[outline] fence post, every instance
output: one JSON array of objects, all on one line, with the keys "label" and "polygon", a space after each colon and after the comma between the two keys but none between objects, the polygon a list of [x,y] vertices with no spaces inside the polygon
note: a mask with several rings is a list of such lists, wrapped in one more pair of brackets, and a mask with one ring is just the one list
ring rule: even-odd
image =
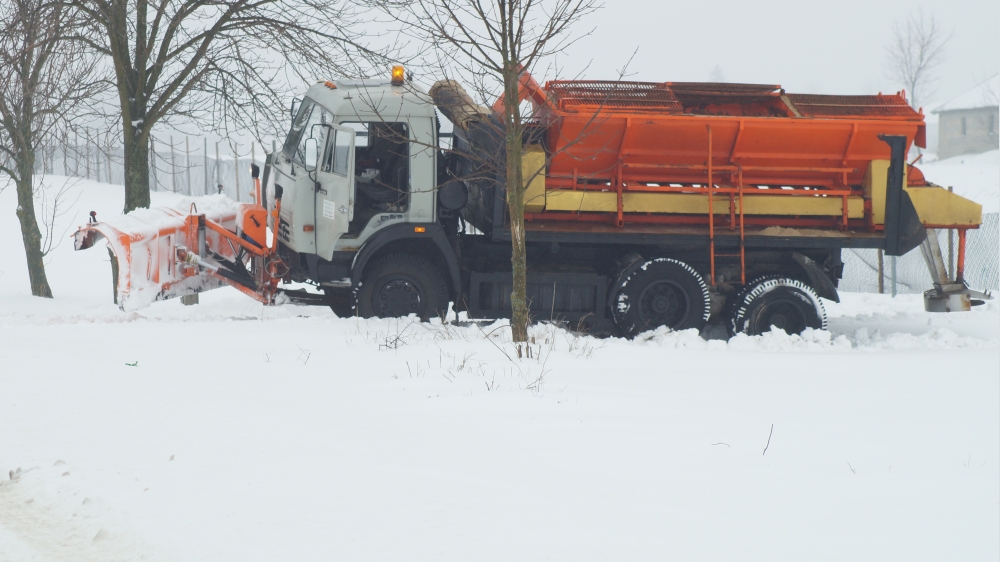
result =
[{"label": "fence post", "polygon": [[83,146],[78,144],[80,143],[77,140],[78,160],[81,153],[84,160],[84,174],[82,177],[89,180],[90,178],[90,168],[89,155],[87,152],[87,145],[86,132]]},{"label": "fence post", "polygon": [[236,201],[240,202],[239,180],[239,176],[238,151],[238,142],[235,142],[233,146],[234,164],[235,183],[236,197]]},{"label": "fence post", "polygon": [[152,136],[150,134],[150,169],[153,181],[153,190],[158,192],[158,177],[157,172],[156,161],[155,142]]},{"label": "fence post", "polygon": [[215,160],[215,177],[217,189],[218,194],[222,192],[221,185],[220,157],[219,144],[218,140],[215,144],[216,159]]},{"label": "fence post", "polygon": [[171,168],[171,185],[173,193],[177,193],[176,178],[176,157],[175,153],[173,140],[171,134],[170,139]]},{"label": "fence post", "polygon": [[96,140],[96,134],[95,137],[95,178],[98,183],[101,179],[101,151],[99,141]]},{"label": "fence post", "polygon": [[208,195],[208,180],[209,176],[208,171],[208,158],[207,137],[203,137],[203,152],[204,168],[203,173],[204,177],[203,188],[203,195]]},{"label": "fence post", "polygon": [[891,283],[891,295],[894,299],[897,295],[897,256],[890,256]]},{"label": "fence post", "polygon": [[[949,279],[955,279],[955,275],[953,238],[953,229],[947,229],[948,237],[948,261],[947,270]],[[949,186],[948,189],[949,193],[953,193],[953,186]]]},{"label": "fence post", "polygon": [[190,172],[191,166],[190,153],[190,149],[189,136],[186,135],[185,138],[186,155],[185,164],[186,171],[187,189],[187,195],[191,196],[193,193],[191,182],[191,176]]},{"label": "fence post", "polygon": [[877,249],[877,255],[878,293],[880,294],[884,294],[884,271],[883,262],[884,262],[882,249]]}]

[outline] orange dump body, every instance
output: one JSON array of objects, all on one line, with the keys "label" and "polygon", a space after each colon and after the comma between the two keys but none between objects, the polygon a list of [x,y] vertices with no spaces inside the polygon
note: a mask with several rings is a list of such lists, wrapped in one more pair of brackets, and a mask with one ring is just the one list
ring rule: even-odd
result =
[{"label": "orange dump body", "polygon": [[714,185],[737,185],[742,174],[742,185],[833,187],[860,186],[870,161],[890,158],[889,146],[877,138],[879,134],[906,136],[908,149],[914,142],[924,147],[926,133],[922,114],[909,107],[904,95],[846,96],[787,94],[777,85],[579,81],[550,81],[541,89],[528,89],[546,128],[547,150],[551,156],[546,181],[550,189],[587,189],[621,180],[626,191],[648,184],[706,184],[711,165]]}]

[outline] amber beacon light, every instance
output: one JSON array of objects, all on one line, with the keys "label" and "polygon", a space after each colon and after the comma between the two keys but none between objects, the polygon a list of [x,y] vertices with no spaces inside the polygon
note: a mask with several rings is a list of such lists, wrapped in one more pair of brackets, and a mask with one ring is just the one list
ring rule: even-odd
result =
[{"label": "amber beacon light", "polygon": [[395,86],[403,85],[405,76],[404,66],[400,65],[393,65],[391,72],[391,84]]}]

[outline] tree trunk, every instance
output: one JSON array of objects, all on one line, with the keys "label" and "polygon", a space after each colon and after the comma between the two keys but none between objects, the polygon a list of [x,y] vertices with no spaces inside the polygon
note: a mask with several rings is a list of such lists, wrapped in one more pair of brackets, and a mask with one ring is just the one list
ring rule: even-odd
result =
[{"label": "tree trunk", "polygon": [[123,212],[127,213],[138,208],[146,208],[150,207],[149,161],[148,138],[143,134],[135,134],[135,128],[129,123],[123,123],[124,134],[124,168],[125,204]]},{"label": "tree trunk", "polygon": [[27,166],[27,172],[22,171],[22,177],[16,183],[18,206],[16,213],[20,223],[22,237],[28,269],[32,295],[40,297],[52,298],[52,293],[46,277],[44,265],[44,255],[41,248],[42,238],[35,216],[31,167]]},{"label": "tree trunk", "polygon": [[519,78],[516,65],[510,65],[505,73],[505,110],[506,184],[507,202],[509,211],[512,252],[511,260],[512,270],[512,283],[511,304],[512,308],[511,325],[512,338],[514,342],[526,342],[528,337],[529,313],[526,296],[526,259],[524,209],[524,187],[522,183],[522,138],[518,103]]}]

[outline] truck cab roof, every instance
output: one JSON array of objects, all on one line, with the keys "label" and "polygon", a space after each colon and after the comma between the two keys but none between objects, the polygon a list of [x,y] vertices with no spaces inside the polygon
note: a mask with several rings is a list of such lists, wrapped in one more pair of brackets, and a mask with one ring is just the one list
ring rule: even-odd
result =
[{"label": "truck cab roof", "polygon": [[365,121],[376,120],[397,121],[412,117],[422,117],[433,118],[435,114],[434,104],[430,97],[422,88],[408,81],[399,86],[392,85],[389,80],[381,79],[342,80],[325,81],[314,84],[306,93],[306,97],[315,101],[340,118],[346,116],[357,116]]}]

